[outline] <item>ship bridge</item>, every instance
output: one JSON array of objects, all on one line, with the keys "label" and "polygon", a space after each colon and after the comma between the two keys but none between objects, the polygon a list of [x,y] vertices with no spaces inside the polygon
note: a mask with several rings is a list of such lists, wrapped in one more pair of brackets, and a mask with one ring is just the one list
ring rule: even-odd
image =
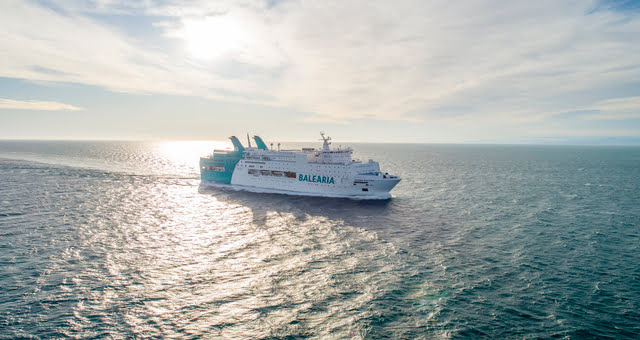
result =
[{"label": "ship bridge", "polygon": [[337,149],[331,149],[330,144],[331,137],[325,136],[324,132],[320,132],[323,143],[323,147],[319,150],[306,148],[301,151],[306,152],[307,156],[308,162],[312,163],[333,164],[350,164],[354,162],[351,156],[353,151],[351,148]]},{"label": "ship bridge", "polygon": [[328,150],[318,150],[304,151],[307,155],[307,159],[309,163],[336,164],[350,164],[354,162],[351,156],[353,151],[349,148],[345,149]]}]

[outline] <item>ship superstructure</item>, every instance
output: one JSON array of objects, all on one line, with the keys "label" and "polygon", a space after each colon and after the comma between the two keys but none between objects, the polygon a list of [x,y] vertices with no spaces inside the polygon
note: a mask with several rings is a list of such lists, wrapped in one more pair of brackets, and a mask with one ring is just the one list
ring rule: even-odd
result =
[{"label": "ship superstructure", "polygon": [[230,137],[235,150],[214,150],[213,154],[200,159],[201,178],[203,181],[227,184],[247,189],[259,189],[263,191],[290,194],[337,197],[372,198],[389,198],[391,190],[400,182],[401,178],[380,172],[379,163],[372,160],[365,162],[352,159],[353,150],[349,148],[331,148],[331,138],[321,133],[323,144],[322,149],[306,148],[299,150],[281,150],[278,143],[278,150],[270,150],[259,136],[254,136],[256,147],[251,146],[250,139],[246,149],[235,136]]}]

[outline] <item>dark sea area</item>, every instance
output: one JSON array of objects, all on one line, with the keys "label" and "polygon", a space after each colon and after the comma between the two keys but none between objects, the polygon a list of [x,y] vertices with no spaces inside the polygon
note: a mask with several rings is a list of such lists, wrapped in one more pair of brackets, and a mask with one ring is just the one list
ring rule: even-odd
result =
[{"label": "dark sea area", "polygon": [[[365,201],[244,192],[200,184],[197,158],[224,144],[217,142],[126,142],[0,141],[0,338],[228,338],[232,339],[315,338],[358,339],[523,338],[640,338],[640,147],[606,146],[443,145],[428,144],[353,144],[355,158],[379,160],[383,171],[403,177],[389,201]],[[283,143],[283,147],[318,146],[309,144]]]}]

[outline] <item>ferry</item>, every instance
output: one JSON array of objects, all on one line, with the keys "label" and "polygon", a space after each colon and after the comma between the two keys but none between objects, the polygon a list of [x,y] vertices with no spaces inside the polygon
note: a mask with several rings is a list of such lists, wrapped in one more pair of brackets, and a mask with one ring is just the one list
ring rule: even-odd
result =
[{"label": "ferry", "polygon": [[253,137],[256,146],[252,148],[249,136],[247,134],[247,147],[243,146],[236,136],[229,137],[233,145],[234,150],[214,150],[212,154],[199,159],[202,184],[216,184],[229,185],[242,190],[310,196],[339,197],[362,199],[387,199],[391,197],[390,191],[401,181],[400,177],[381,172],[379,163],[370,159],[367,163],[352,158],[353,149],[349,148],[331,148],[331,138],[321,132],[322,148],[303,148],[299,150],[280,150],[280,142],[276,150],[273,150],[273,143],[268,147],[258,135]]}]

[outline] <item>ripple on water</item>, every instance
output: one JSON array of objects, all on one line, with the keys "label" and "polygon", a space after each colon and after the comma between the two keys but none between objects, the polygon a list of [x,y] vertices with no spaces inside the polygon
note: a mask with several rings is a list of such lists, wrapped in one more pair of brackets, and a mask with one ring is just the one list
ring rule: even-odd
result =
[{"label": "ripple on water", "polygon": [[[122,176],[123,181],[113,181],[114,174],[103,174],[82,170],[93,178],[70,174],[73,184],[57,181],[54,197],[64,197],[64,202],[47,194],[33,209],[55,211],[50,222],[28,235],[39,253],[38,261],[26,257],[12,264],[17,266],[30,264],[39,268],[20,303],[31,306],[29,311],[12,310],[30,327],[13,320],[14,335],[92,337],[96,336],[138,334],[149,336],[217,336],[228,337],[315,336],[362,337],[370,331],[365,321],[373,314],[370,305],[400,284],[397,271],[400,266],[397,250],[391,243],[380,240],[375,232],[353,227],[324,216],[313,216],[293,208],[275,209],[273,205],[256,202],[254,206],[228,199],[199,193],[195,182],[170,180],[152,181],[145,178],[129,178]],[[68,208],[73,202],[79,206],[80,213]],[[17,333],[17,329],[36,332]],[[236,194],[226,193],[228,198]]]},{"label": "ripple on water", "polygon": [[[42,155],[29,153],[52,164],[0,159],[0,326],[8,337],[219,337],[230,338],[307,337],[355,338],[540,337],[635,337],[639,336],[640,248],[640,205],[637,149],[559,148],[491,146],[361,145],[361,150],[404,178],[390,201],[366,202],[245,193],[199,186],[196,168],[188,164],[193,158],[176,147],[125,143],[60,143],[44,144]],[[28,142],[29,150],[38,142]]]}]

